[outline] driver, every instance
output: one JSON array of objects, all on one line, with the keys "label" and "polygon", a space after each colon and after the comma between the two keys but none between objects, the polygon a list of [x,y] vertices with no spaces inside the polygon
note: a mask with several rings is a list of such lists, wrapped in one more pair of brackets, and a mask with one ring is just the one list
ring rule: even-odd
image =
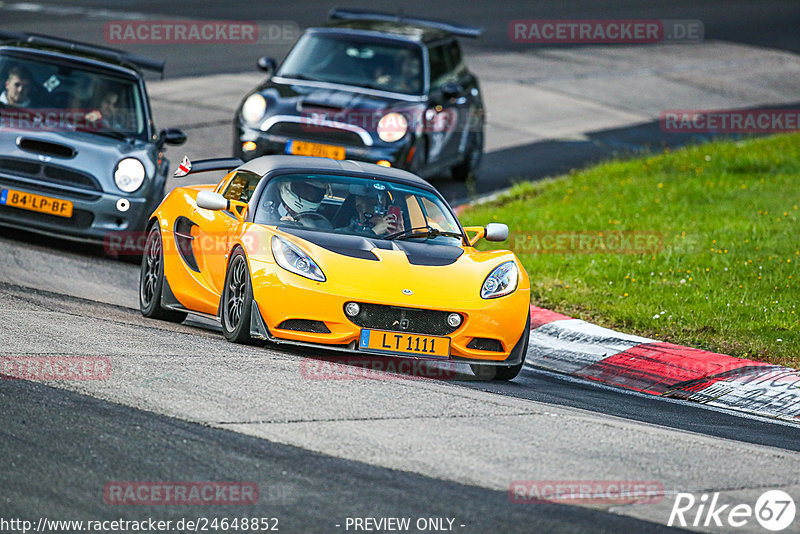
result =
[{"label": "driver", "polygon": [[283,182],[279,187],[280,202],[276,209],[277,215],[281,221],[297,222],[301,215],[307,213],[316,213],[327,190],[324,185],[308,181],[298,180]]},{"label": "driver", "polygon": [[397,209],[390,209],[391,200],[387,192],[376,190],[371,192],[353,193],[356,214],[346,226],[336,229],[361,235],[382,237],[397,231],[402,224],[398,217]]}]

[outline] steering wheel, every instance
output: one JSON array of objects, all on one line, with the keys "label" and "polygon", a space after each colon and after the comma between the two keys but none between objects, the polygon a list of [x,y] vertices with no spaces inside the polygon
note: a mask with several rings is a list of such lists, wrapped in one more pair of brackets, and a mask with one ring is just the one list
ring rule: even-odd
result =
[{"label": "steering wheel", "polygon": [[333,229],[333,226],[329,220],[324,216],[315,212],[302,212],[294,215],[294,219],[301,225],[306,227],[324,229],[326,230]]}]

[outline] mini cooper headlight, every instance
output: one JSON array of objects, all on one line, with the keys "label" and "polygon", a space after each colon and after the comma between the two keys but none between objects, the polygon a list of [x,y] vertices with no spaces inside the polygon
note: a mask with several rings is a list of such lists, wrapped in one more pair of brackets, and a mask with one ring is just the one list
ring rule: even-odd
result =
[{"label": "mini cooper headlight", "polygon": [[518,281],[519,273],[516,263],[512,260],[501,264],[494,269],[484,281],[480,294],[482,298],[487,299],[503,296],[511,293],[516,290]]},{"label": "mini cooper headlight", "polygon": [[385,142],[394,142],[403,138],[407,132],[408,126],[407,119],[401,114],[394,111],[383,116],[380,120],[377,127],[377,131],[379,138]]},{"label": "mini cooper headlight", "polygon": [[267,104],[265,98],[260,94],[256,93],[249,96],[243,104],[241,113],[246,122],[251,123],[256,123],[262,119],[266,112]]},{"label": "mini cooper headlight", "polygon": [[143,164],[138,160],[134,158],[125,158],[118,163],[115,169],[114,176],[115,183],[120,190],[127,193],[131,193],[139,189],[144,181],[146,174]]},{"label": "mini cooper headlight", "polygon": [[285,240],[277,236],[273,236],[271,242],[271,246],[274,258],[281,267],[289,271],[299,275],[313,280],[322,282],[326,281],[325,275],[315,262],[305,253]]}]

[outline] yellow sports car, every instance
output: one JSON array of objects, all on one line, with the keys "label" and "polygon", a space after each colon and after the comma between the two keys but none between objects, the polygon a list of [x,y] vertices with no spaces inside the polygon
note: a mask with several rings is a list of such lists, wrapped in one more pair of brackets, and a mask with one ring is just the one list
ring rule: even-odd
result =
[{"label": "yellow sports car", "polygon": [[140,308],[144,316],[181,322],[189,312],[217,319],[227,340],[246,344],[256,339],[382,355],[469,363],[478,378],[512,380],[523,366],[529,337],[529,278],[512,251],[478,251],[473,247],[481,237],[491,241],[506,241],[509,227],[502,224],[463,228],[442,196],[427,182],[408,172],[367,163],[295,156],[264,156],[245,163],[232,158],[182,162],[175,176],[210,170],[229,171],[218,184],[176,188],[164,199],[149,221],[140,279]]}]

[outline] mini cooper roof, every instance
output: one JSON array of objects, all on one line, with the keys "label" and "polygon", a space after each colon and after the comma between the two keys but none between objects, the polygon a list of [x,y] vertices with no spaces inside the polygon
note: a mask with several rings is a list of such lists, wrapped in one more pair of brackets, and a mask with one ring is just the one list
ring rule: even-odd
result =
[{"label": "mini cooper roof", "polygon": [[141,69],[159,72],[163,78],[165,62],[158,60],[125,52],[120,50],[66,39],[33,33],[5,31],[0,31],[0,46],[12,45],[33,50],[55,52],[74,57],[92,60],[113,66],[125,68],[140,73]]},{"label": "mini cooper roof", "polygon": [[324,27],[316,29],[333,30],[339,29],[374,32],[388,34],[394,37],[425,43],[437,41],[452,35],[460,37],[478,38],[482,32],[482,28],[447,22],[424,19],[397,14],[333,8],[330,13],[331,23]]}]

